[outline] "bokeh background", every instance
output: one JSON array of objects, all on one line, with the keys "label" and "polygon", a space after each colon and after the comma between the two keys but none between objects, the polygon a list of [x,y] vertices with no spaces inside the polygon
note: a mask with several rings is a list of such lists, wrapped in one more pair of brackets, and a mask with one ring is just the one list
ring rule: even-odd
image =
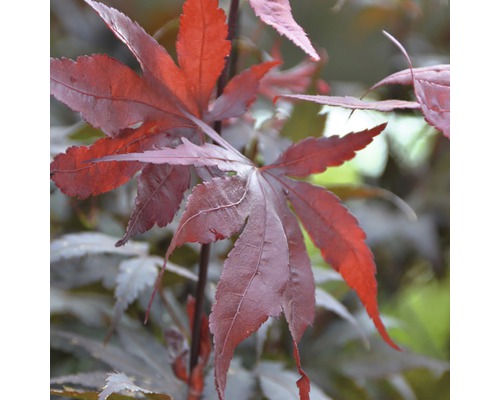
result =
[{"label": "bokeh background", "polygon": [[[314,177],[314,182],[336,189],[365,230],[378,267],[379,305],[391,335],[406,351],[402,353],[394,352],[379,339],[355,296],[338,277],[329,273],[318,251],[309,242],[308,247],[322,293],[314,326],[308,330],[300,346],[303,366],[317,389],[313,398],[395,400],[449,399],[450,395],[449,363],[450,351],[450,142],[414,112],[386,114],[346,110],[316,106],[293,109],[288,104],[256,103],[256,113],[263,121],[277,115],[284,119],[291,115],[298,123],[284,128],[283,135],[294,140],[319,131],[324,135],[341,134],[388,121],[387,130],[352,161]],[[312,0],[306,1],[290,0],[294,16],[308,34],[314,46],[326,56],[318,74],[328,85],[330,95],[362,96],[370,86],[392,73],[409,67],[402,53],[381,32],[386,30],[401,42],[409,54],[414,67],[450,63],[450,2],[438,0]],[[52,326],[55,334],[52,340],[51,377],[117,368],[108,361],[92,357],[92,347],[77,348],[61,332],[91,338],[96,343],[107,335],[113,307],[113,287],[106,279],[113,280],[122,255],[109,255],[105,257],[88,255],[84,260],[67,260],[52,264]],[[234,368],[242,379],[248,375],[248,380],[235,386],[239,397],[230,398],[280,399],[270,388],[273,377],[296,396],[294,370],[290,339],[282,321],[273,321],[258,335],[244,342],[238,350]],[[51,0],[51,56],[74,58],[82,55],[105,52],[138,70],[137,62],[126,48],[82,0]],[[70,233],[97,232],[118,238],[123,234],[133,202],[134,188],[133,183],[111,193],[83,201],[67,198],[51,185],[51,236],[54,241]],[[242,1],[238,47],[240,67],[260,59],[278,45],[284,62],[283,69],[292,68],[305,60],[304,54],[292,44],[258,21],[247,3]],[[142,26],[173,55],[182,1],[173,0],[115,1],[104,2],[119,9]],[[51,98],[51,156],[65,150],[68,145],[90,143],[102,134],[81,122],[80,117],[55,100]],[[189,280],[177,278],[167,284],[171,302],[180,314],[193,285]],[[148,254],[162,257],[172,231],[157,229],[136,239],[149,244]],[[383,87],[370,95],[374,99],[413,99],[411,88],[402,86]],[[174,262],[196,273],[197,246],[176,252]],[[222,243],[214,249],[211,278],[213,290],[227,245]],[[163,345],[162,332],[170,321],[158,317],[157,324],[146,329]],[[143,304],[139,301],[127,311],[126,318],[138,322],[143,315]],[[257,365],[260,369],[258,393],[248,388]],[[68,267],[96,273],[68,275]],[[63,300],[79,302],[79,307],[59,306]],[[371,189],[355,193],[351,188],[360,186]],[[95,315],[86,322],[81,316]]]}]

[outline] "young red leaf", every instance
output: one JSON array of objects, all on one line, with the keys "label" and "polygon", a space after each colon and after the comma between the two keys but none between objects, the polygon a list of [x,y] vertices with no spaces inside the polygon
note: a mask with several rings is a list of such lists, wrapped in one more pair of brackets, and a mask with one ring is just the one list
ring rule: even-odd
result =
[{"label": "young red leaf", "polygon": [[197,107],[195,114],[200,117],[207,108],[212,91],[224,67],[226,58],[229,54],[231,47],[230,42],[226,40],[228,31],[223,10],[219,9],[217,0],[191,0],[185,2],[180,22],[179,34],[176,48],[180,67],[184,72],[186,80],[186,86],[191,96],[196,99]]},{"label": "young red leaf", "polygon": [[100,194],[112,190],[130,180],[144,165],[138,162],[121,163],[117,162],[105,163],[90,163],[89,160],[101,157],[108,154],[119,154],[134,151],[143,151],[156,145],[161,146],[171,143],[172,138],[164,134],[158,134],[155,123],[145,123],[138,130],[129,129],[123,131],[118,138],[102,138],[89,147],[83,146],[69,148],[66,153],[57,155],[51,164],[51,178],[64,194],[71,196],[82,198]]},{"label": "young red leaf", "polygon": [[400,349],[388,335],[379,314],[377,303],[377,286],[375,277],[376,269],[372,254],[365,242],[366,236],[364,232],[358,225],[356,220],[340,202],[334,194],[324,189],[305,182],[294,181],[288,178],[282,178],[281,181],[287,191],[287,196],[299,218],[316,246],[320,249],[325,260],[342,275],[348,285],[355,290],[384,340],[395,349]]},{"label": "young red leaf", "polygon": [[303,177],[325,171],[327,167],[338,166],[351,159],[355,156],[355,151],[360,150],[367,146],[374,138],[384,130],[387,124],[384,123],[373,128],[355,133],[351,133],[342,137],[336,136],[316,138],[311,137],[303,140],[291,146],[272,164],[262,169],[267,170],[273,170],[273,174],[276,173],[299,177]]},{"label": "young red leaf", "polygon": [[[314,62],[309,59],[304,60],[290,69],[284,70],[277,68],[272,70],[261,79],[259,86],[259,93],[273,100],[278,96],[284,94],[300,94],[305,93],[311,90],[320,94],[328,94],[330,90],[328,83],[319,78],[319,73],[323,67],[327,60],[327,54],[323,53],[319,62]],[[273,59],[282,61],[281,52],[277,46],[270,52]]]},{"label": "young red leaf", "polygon": [[285,36],[308,54],[313,60],[318,61],[320,58],[303,29],[301,28],[293,18],[290,5],[288,0],[249,0],[250,5],[254,10],[257,16],[266,24],[276,29],[277,32]]},{"label": "young red leaf", "polygon": [[184,193],[189,187],[191,174],[188,167],[180,166],[156,165],[148,165],[143,168],[138,180],[137,196],[134,209],[128,224],[126,232],[123,238],[116,243],[117,247],[125,244],[130,238],[139,233],[144,233],[156,225],[162,228],[171,222],[183,199]]},{"label": "young red leaf", "polygon": [[231,79],[224,89],[222,95],[215,101],[212,109],[205,118],[208,121],[213,121],[222,120],[235,117],[242,115],[251,104],[255,101],[259,83],[268,71],[280,63],[279,61],[272,61],[253,66]]}]

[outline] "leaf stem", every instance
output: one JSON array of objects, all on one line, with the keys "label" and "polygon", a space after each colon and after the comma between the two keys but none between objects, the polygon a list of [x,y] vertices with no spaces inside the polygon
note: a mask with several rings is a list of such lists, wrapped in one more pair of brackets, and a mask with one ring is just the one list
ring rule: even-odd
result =
[{"label": "leaf stem", "polygon": [[198,362],[200,349],[201,327],[203,312],[203,306],[205,291],[207,280],[208,267],[210,255],[210,243],[201,245],[200,260],[199,264],[198,281],[196,291],[195,310],[193,319],[192,334],[190,358],[190,369],[191,375]]},{"label": "leaf stem", "polygon": [[[198,281],[196,290],[195,311],[193,321],[190,360],[190,375],[193,376],[193,371],[197,364],[200,350],[201,330],[201,324],[203,313],[203,306],[205,290],[207,279],[208,267],[211,245],[208,243],[201,246],[198,276]],[[235,37],[238,21],[239,0],[231,0],[228,19],[228,35],[227,40],[232,42]],[[231,53],[217,84],[217,97],[221,95],[230,77],[230,73],[233,73],[235,56],[235,52],[233,49]],[[222,128],[222,121],[216,121],[214,124],[214,130],[220,135]]]}]

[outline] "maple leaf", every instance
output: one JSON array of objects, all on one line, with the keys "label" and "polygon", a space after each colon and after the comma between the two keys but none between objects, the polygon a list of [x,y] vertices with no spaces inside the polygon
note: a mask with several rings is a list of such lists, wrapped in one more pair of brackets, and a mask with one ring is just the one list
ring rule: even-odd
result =
[{"label": "maple leaf", "polygon": [[296,99],[314,102],[319,104],[354,109],[371,110],[383,112],[388,112],[400,109],[417,109],[421,111],[427,123],[443,133],[446,137],[450,138],[450,65],[448,64],[417,68],[411,67],[411,61],[404,47],[392,36],[384,32],[387,37],[396,44],[405,56],[411,68],[397,72],[383,79],[371,87],[368,92],[389,84],[413,85],[416,101],[389,100],[377,101],[366,101],[348,96],[343,97],[337,96],[289,94],[279,95],[277,97]]},{"label": "maple leaf", "polygon": [[447,64],[416,68],[411,68],[397,72],[383,79],[371,87],[370,91],[385,85],[392,84],[413,85],[416,98],[425,119],[429,124],[443,133],[446,137],[450,138],[450,65]]},{"label": "maple leaf", "polygon": [[318,61],[320,58],[303,29],[297,23],[294,19],[291,10],[289,0],[249,0],[250,5],[254,10],[257,16],[266,24],[274,28],[280,34],[285,36],[309,55],[314,61]]},{"label": "maple leaf", "polygon": [[[286,70],[281,70],[278,68],[274,68],[261,79],[258,92],[272,100],[281,94],[299,94],[308,92],[310,90],[314,90],[316,93],[325,94],[329,93],[330,89],[329,84],[323,80],[319,78],[320,73],[328,59],[326,52],[322,51],[320,62],[314,62],[308,59],[302,61],[298,64],[291,68]],[[278,42],[271,51],[271,55],[272,59],[282,61],[282,56]]]},{"label": "maple leaf", "polygon": [[95,10],[118,39],[126,45],[138,60],[142,70],[142,76],[108,55],[95,55],[79,57],[75,61],[67,59],[51,59],[51,94],[77,112],[94,127],[102,129],[107,136],[88,146],[73,147],[55,157],[51,165],[51,178],[64,194],[81,198],[102,194],[124,184],[140,171],[137,199],[126,233],[116,245],[123,245],[130,237],[147,231],[155,225],[166,226],[176,213],[190,182],[190,170],[183,167],[149,167],[137,162],[123,163],[89,164],[85,161],[107,155],[141,151],[168,146],[175,147],[183,136],[196,143],[204,142],[195,125],[186,115],[191,114],[210,122],[242,115],[256,98],[259,81],[277,62],[268,62],[256,65],[233,78],[210,110],[209,106],[217,80],[223,69],[230,50],[230,42],[226,39],[228,31],[225,14],[216,0],[187,0],[184,4],[176,46],[179,67],[164,48],[160,45],[137,24],[117,10],[92,0],[86,0],[87,4]]},{"label": "maple leaf", "polygon": [[[98,161],[135,161],[144,163],[216,167],[226,174],[195,186],[187,200],[186,207],[165,256],[166,261],[176,248],[188,242],[208,243],[240,234],[224,264],[209,321],[214,340],[216,387],[223,400],[229,365],[237,345],[253,333],[270,317],[277,317],[283,312],[288,323],[294,345],[294,355],[301,378],[297,383],[302,400],[307,399],[310,385],[309,379],[301,367],[297,346],[307,326],[311,325],[314,319],[315,289],[311,267],[298,219],[302,223],[315,245],[319,247],[326,261],[342,275],[349,286],[355,290],[385,341],[394,348],[399,349],[388,335],[379,315],[377,303],[377,289],[373,256],[365,241],[366,237],[356,220],[329,190],[295,179],[322,172],[328,167],[340,165],[355,156],[355,152],[365,147],[385,128],[385,124],[367,130],[338,137],[309,138],[288,147],[274,163],[259,168],[233,148],[204,122],[191,117],[202,130],[221,145],[210,144],[196,145],[183,138],[182,144],[176,147],[105,157]],[[294,208],[296,217],[287,202]],[[156,281],[161,282],[161,273]]]}]

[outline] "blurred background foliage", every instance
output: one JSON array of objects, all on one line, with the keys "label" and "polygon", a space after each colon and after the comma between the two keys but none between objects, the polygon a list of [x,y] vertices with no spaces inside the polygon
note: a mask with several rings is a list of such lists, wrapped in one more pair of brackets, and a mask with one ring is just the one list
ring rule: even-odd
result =
[{"label": "blurred background foliage", "polygon": [[[340,135],[388,121],[388,129],[351,161],[311,179],[330,188],[342,198],[364,228],[378,266],[379,306],[392,336],[406,351],[397,354],[378,338],[353,292],[336,275],[321,275],[330,273],[314,245],[307,243],[320,290],[316,320],[300,344],[303,367],[315,385],[314,398],[391,400],[449,399],[450,319],[450,220],[449,216],[450,158],[449,140],[426,124],[422,117],[411,111],[386,114],[278,102],[274,105],[264,99],[254,105],[255,127],[251,139],[258,141],[265,162],[265,152],[310,135]],[[195,284],[188,275],[172,273],[165,282],[165,297],[159,304],[150,324],[141,326],[150,290],[137,295],[118,322],[112,316],[120,265],[128,255],[108,251],[62,256],[52,263],[52,330],[51,375],[55,378],[85,372],[106,371],[133,364],[134,352],[125,338],[148,334],[165,348],[163,332],[185,318],[184,305]],[[290,0],[294,16],[308,34],[315,47],[327,55],[317,75],[328,84],[330,95],[362,96],[370,86],[391,73],[407,68],[404,56],[380,31],[387,30],[405,46],[415,67],[449,63],[449,1],[437,0]],[[283,321],[272,321],[238,348],[228,389],[228,398],[277,399],[287,385],[296,393],[291,341]],[[70,233],[99,232],[117,239],[123,234],[135,197],[134,182],[94,199],[80,200],[67,198],[51,183],[51,235],[54,241]],[[106,53],[137,69],[137,62],[82,0],[51,0],[51,56],[72,58],[92,53]],[[238,69],[267,57],[278,44],[284,63],[283,69],[292,68],[306,59],[295,46],[258,21],[247,3],[242,1],[238,46]],[[104,1],[132,18],[174,55],[181,0],[149,0],[135,1]],[[102,135],[57,101],[51,99],[51,157],[72,145],[90,143]],[[140,256],[163,257],[173,228],[155,229],[135,239],[146,246]],[[108,333],[112,323],[117,323],[111,342],[130,354],[121,364],[110,355],[96,355],[96,350]],[[213,248],[208,297],[212,296],[229,243],[223,241]],[[196,274],[198,246],[186,246],[175,252],[172,262]],[[412,99],[411,87],[389,86],[370,94],[375,99]],[[215,398],[213,383],[207,378],[207,398]],[[144,348],[153,353],[152,344],[145,340]],[[149,370],[137,365],[128,372]],[[103,375],[97,376],[95,388],[102,384]],[[166,363],[163,376],[172,374]],[[92,387],[90,375],[83,386]],[[228,0],[220,2],[227,10]]]}]

